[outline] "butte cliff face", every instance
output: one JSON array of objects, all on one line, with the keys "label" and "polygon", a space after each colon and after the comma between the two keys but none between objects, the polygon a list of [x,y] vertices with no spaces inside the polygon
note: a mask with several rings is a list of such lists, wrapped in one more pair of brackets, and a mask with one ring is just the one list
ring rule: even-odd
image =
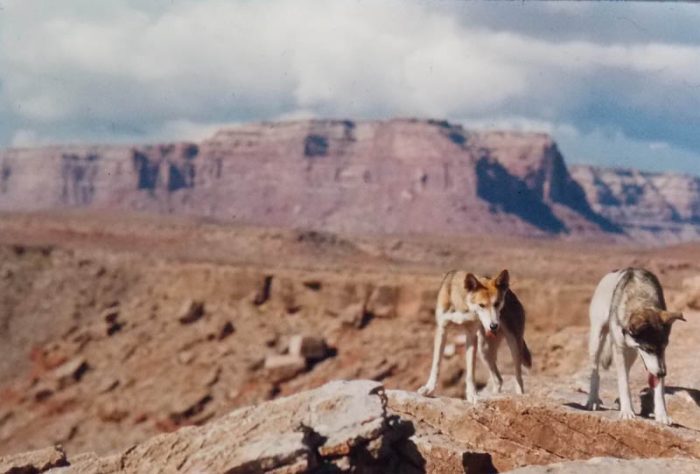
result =
[{"label": "butte cliff face", "polygon": [[[596,194],[572,177],[554,141],[545,134],[502,132],[472,132],[446,122],[410,120],[362,122],[324,120],[253,124],[226,128],[200,143],[178,143],[143,146],[72,146],[0,151],[0,211],[20,211],[78,207],[98,209],[187,214],[250,224],[378,234],[456,234],[460,233],[605,237],[624,235],[628,222],[601,206]],[[654,232],[648,228],[634,228],[635,232]],[[675,196],[676,202],[693,198]]]},{"label": "butte cliff face", "polygon": [[582,186],[590,203],[595,211],[623,227],[629,234],[639,236],[664,236],[678,240],[686,240],[697,239],[700,234],[700,178],[670,173],[650,173],[627,169],[609,169],[575,165],[572,169],[572,175]]}]

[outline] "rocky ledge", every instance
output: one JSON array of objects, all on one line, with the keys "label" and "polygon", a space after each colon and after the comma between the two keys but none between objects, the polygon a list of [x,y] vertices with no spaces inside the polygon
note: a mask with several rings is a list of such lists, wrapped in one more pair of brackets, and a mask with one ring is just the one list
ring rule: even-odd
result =
[{"label": "rocky ledge", "polygon": [[0,473],[13,473],[217,472],[236,473],[271,472],[288,474],[306,472],[441,472],[501,472],[530,465],[519,472],[635,472],[653,469],[659,472],[698,472],[700,468],[700,439],[689,429],[662,427],[648,421],[619,421],[533,397],[499,397],[473,405],[458,399],[422,397],[412,392],[385,389],[380,383],[371,381],[334,381],[313,390],[234,411],[203,426],[181,428],[175,432],[159,435],[116,454],[101,457],[93,453],[68,455],[59,447],[0,458]]}]

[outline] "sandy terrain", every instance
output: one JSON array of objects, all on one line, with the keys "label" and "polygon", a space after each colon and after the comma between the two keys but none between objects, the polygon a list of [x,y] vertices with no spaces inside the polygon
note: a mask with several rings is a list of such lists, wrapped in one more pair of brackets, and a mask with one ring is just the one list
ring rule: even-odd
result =
[{"label": "sandy terrain", "polygon": [[[592,415],[580,410],[587,391],[585,371],[588,300],[600,276],[612,269],[631,265],[646,266],[659,274],[673,309],[681,309],[690,298],[687,282],[700,273],[700,244],[654,249],[543,240],[510,239],[505,236],[436,238],[344,235],[224,225],[200,220],[129,215],[112,216],[69,214],[3,215],[0,221],[0,342],[4,352],[0,367],[0,456],[62,443],[69,455],[91,450],[100,455],[117,453],[158,433],[171,432],[182,426],[213,423],[230,410],[313,388],[335,379],[372,379],[390,390],[414,391],[427,377],[432,347],[434,298],[443,271],[461,267],[485,274],[509,268],[513,287],[528,311],[526,338],[533,353],[534,367],[525,378],[526,390],[546,407],[558,406],[577,419],[615,419],[614,410]],[[700,313],[686,312],[688,323],[677,323],[669,350],[669,413],[687,434],[700,431],[699,372],[694,361],[694,348],[700,337]],[[322,337],[328,346],[322,357],[290,372],[265,368],[265,357],[284,355],[294,334]],[[514,414],[512,430],[527,430],[527,418],[518,425],[527,396],[512,398],[509,358],[501,354],[505,395],[487,406]],[[463,398],[463,353],[457,345],[457,354],[444,362],[438,396]],[[528,457],[528,462],[516,462],[492,449],[502,469],[526,464],[585,458],[586,453]],[[442,420],[442,431],[484,450],[491,450],[489,442]],[[611,373],[604,373],[602,396],[607,408],[613,405],[615,380]],[[632,376],[633,393],[638,395],[646,382],[639,365]],[[429,404],[411,411],[431,417]],[[411,401],[398,396],[394,405]]]}]

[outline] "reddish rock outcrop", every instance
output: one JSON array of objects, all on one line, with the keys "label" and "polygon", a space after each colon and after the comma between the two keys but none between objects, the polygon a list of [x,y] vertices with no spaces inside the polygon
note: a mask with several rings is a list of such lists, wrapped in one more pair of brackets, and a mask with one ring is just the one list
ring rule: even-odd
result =
[{"label": "reddish rock outcrop", "polygon": [[700,472],[700,461],[692,459],[673,458],[667,459],[625,460],[612,457],[606,458],[594,458],[590,460],[558,463],[544,466],[532,466],[509,471],[510,474],[599,474],[604,473],[627,474],[636,474],[644,472],[650,472],[674,474],[692,474]]},{"label": "reddish rock outcrop", "polygon": [[[659,427],[645,422],[623,422],[607,420],[595,414],[579,413],[536,398],[504,399],[473,405],[463,400],[426,398],[410,392],[385,390],[380,383],[369,381],[334,381],[313,390],[234,411],[201,427],[188,427],[152,438],[119,453],[102,458],[90,453],[67,458],[62,450],[54,449],[0,458],[3,472],[46,472],[60,473],[213,472],[242,473],[270,472],[291,474],[309,472],[417,473],[475,473],[504,471],[514,467],[606,456],[624,458],[692,458],[696,461],[668,460],[635,461],[633,465],[643,470],[658,466],[687,468],[698,465],[700,444],[692,431]],[[585,472],[606,472],[591,462],[573,465],[587,468]],[[552,468],[565,472],[576,472],[565,466]],[[619,465],[620,461],[605,461],[604,466]],[[534,467],[523,472],[541,472]]]}]

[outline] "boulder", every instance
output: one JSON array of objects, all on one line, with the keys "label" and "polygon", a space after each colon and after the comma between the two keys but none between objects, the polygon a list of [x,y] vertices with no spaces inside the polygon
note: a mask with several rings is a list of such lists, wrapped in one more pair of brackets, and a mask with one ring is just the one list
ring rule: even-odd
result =
[{"label": "boulder", "polygon": [[369,313],[378,318],[392,318],[396,317],[396,307],[398,295],[398,288],[386,285],[382,285],[373,289],[368,299],[365,310]]},{"label": "boulder", "polygon": [[564,408],[559,403],[529,394],[525,397],[514,397],[506,395],[485,399],[474,405],[460,399],[423,397],[413,392],[387,390],[387,411],[399,414],[404,421],[412,423],[416,431],[415,436],[428,435],[439,432],[470,453],[489,453],[494,466],[499,472],[527,465],[541,465],[568,460],[586,459],[598,456],[614,456],[627,459],[665,457],[700,457],[700,441],[693,430],[664,428],[646,421],[620,422],[613,416],[606,418],[590,412]]},{"label": "boulder", "polygon": [[205,311],[205,306],[203,302],[194,300],[187,300],[183,305],[178,316],[178,319],[181,324],[191,324],[197,321],[204,315]]},{"label": "boulder", "polygon": [[273,383],[277,383],[289,380],[305,370],[307,366],[305,358],[299,355],[288,354],[282,355],[273,354],[266,357],[264,363],[264,367],[267,376]]},{"label": "boulder", "polygon": [[[410,459],[402,454],[401,444],[406,442],[411,432],[401,428],[394,418],[388,415],[384,407],[385,401],[382,384],[369,381],[330,382],[318,389],[267,402],[258,406],[242,408],[200,427],[186,427],[171,433],[163,434],[131,448],[118,455],[119,472],[211,472],[250,473],[255,472],[302,473],[319,466],[330,473],[345,470],[373,473],[398,471],[404,463],[403,472],[412,472]],[[100,460],[92,456],[83,456],[80,460],[76,459],[64,472],[87,472],[86,467],[99,465]]]},{"label": "boulder", "polygon": [[302,335],[298,334],[293,336],[289,339],[288,351],[290,355],[303,357],[305,359],[311,361],[318,361],[324,359],[328,353],[328,348],[325,340],[321,337]]},{"label": "boulder", "polygon": [[353,327],[357,329],[364,328],[372,318],[372,315],[366,311],[365,306],[361,303],[355,303],[349,305],[341,311],[339,318],[343,325]]},{"label": "boulder", "polygon": [[89,369],[90,367],[86,359],[82,356],[78,356],[56,368],[53,373],[53,376],[56,381],[59,390],[67,387],[75,383],[79,382],[84,375]]}]

